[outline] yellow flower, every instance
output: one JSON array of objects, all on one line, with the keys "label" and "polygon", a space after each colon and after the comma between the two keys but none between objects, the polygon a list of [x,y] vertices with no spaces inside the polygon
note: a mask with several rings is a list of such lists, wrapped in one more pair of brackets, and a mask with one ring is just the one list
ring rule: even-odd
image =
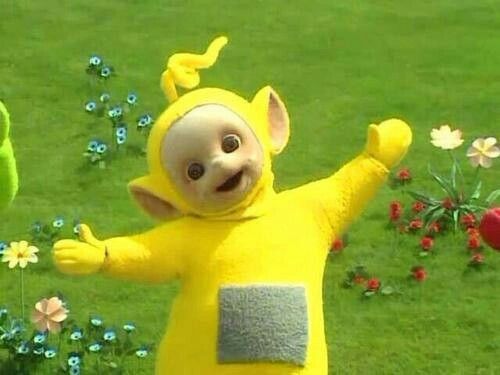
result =
[{"label": "yellow flower", "polygon": [[28,262],[34,263],[38,263],[38,258],[36,254],[39,250],[36,246],[29,246],[27,241],[21,241],[19,242],[11,242],[9,247],[4,253],[2,258],[2,262],[9,262],[8,267],[12,269],[19,264],[19,267],[24,268],[27,266]]},{"label": "yellow flower", "polygon": [[444,150],[449,150],[454,149],[460,146],[464,141],[462,138],[462,132],[457,129],[452,131],[449,125],[443,125],[438,129],[433,129],[430,134],[431,136],[431,143],[435,146],[440,148]]},{"label": "yellow flower", "polygon": [[492,137],[485,138],[479,138],[474,141],[467,151],[467,156],[474,167],[480,166],[484,168],[489,168],[492,164],[492,159],[500,156],[500,148],[496,146],[497,142],[496,138]]}]

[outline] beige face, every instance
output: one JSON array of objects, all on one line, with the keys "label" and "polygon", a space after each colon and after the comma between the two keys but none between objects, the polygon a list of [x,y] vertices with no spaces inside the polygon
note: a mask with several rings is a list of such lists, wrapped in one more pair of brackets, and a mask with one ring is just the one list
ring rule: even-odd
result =
[{"label": "beige face", "polygon": [[162,162],[176,186],[190,204],[200,210],[213,213],[229,209],[243,200],[256,184],[262,174],[263,156],[262,147],[250,127],[235,113],[224,106],[213,104],[209,104],[195,108],[173,124],[164,139],[162,145]]}]

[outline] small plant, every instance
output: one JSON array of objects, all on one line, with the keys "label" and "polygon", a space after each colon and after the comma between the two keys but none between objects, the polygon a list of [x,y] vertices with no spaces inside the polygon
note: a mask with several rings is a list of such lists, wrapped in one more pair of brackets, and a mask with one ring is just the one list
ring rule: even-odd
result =
[{"label": "small plant", "polygon": [[[150,129],[153,124],[153,117],[148,113],[138,115],[134,114],[139,103],[139,98],[137,94],[131,91],[126,94],[123,99],[114,100],[107,86],[112,77],[116,76],[115,69],[110,65],[106,64],[100,56],[94,55],[89,58],[86,70],[90,80],[90,85],[93,97],[85,102],[84,106],[85,112],[92,116],[95,122],[106,121],[110,124],[110,135],[107,141],[96,139],[92,139],[88,142],[86,151],[83,154],[91,165],[95,165],[102,169],[106,168],[108,159],[128,142],[130,133],[129,130],[129,124],[135,122],[137,132],[142,135],[144,144]],[[94,124],[95,128],[99,125]]]}]

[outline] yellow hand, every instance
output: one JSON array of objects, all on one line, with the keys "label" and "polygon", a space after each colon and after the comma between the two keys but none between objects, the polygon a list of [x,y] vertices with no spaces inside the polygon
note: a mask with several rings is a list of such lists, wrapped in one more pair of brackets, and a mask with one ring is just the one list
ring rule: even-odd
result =
[{"label": "yellow hand", "polygon": [[53,250],[53,258],[56,266],[62,273],[84,275],[98,272],[104,263],[106,250],[104,242],[99,240],[94,237],[89,227],[84,224],[80,224],[80,241],[66,239],[55,242]]},{"label": "yellow hand", "polygon": [[4,140],[8,138],[9,132],[10,121],[9,120],[9,114],[4,104],[0,101],[0,146],[3,144]]},{"label": "yellow hand", "polygon": [[366,149],[368,154],[382,163],[389,169],[390,169],[399,163],[405,155],[412,141],[412,132],[409,126],[404,121],[397,119],[391,119],[382,122],[378,125],[373,124],[368,127],[368,139]]}]

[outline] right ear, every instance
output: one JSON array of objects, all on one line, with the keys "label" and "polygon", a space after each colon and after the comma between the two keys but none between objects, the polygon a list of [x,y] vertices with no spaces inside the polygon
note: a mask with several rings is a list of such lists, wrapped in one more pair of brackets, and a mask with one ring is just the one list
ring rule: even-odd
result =
[{"label": "right ear", "polygon": [[129,183],[129,190],[134,199],[145,212],[155,219],[163,221],[173,219],[182,216],[181,212],[178,209],[165,199],[161,197],[154,184],[148,175],[137,179]]}]

